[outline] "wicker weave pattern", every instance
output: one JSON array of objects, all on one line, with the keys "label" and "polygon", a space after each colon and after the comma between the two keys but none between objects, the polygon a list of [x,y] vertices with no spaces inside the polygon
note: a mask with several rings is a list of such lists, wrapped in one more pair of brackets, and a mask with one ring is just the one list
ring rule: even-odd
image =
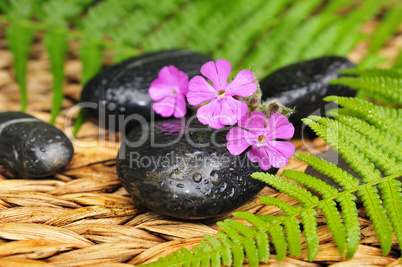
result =
[{"label": "wicker weave pattern", "polygon": [[[218,229],[215,221],[230,217],[230,214],[222,217],[196,222],[188,222],[176,220],[157,214],[136,206],[120,184],[116,174],[115,163],[120,138],[119,134],[109,134],[90,121],[84,123],[77,140],[74,140],[75,152],[74,158],[64,171],[47,179],[26,180],[18,178],[0,166],[0,266],[126,266],[151,262],[182,247],[190,248],[200,242],[203,234],[215,234]],[[278,264],[274,255],[270,258],[270,264],[284,266],[317,266],[326,264],[354,266],[370,265],[381,266],[396,266],[400,264],[398,249],[393,250],[388,256],[382,256],[372,225],[366,218],[366,214],[360,209],[360,224],[362,229],[361,244],[353,259],[343,263],[322,215],[318,219],[318,233],[320,240],[320,251],[313,264],[307,261],[306,243],[302,242],[302,254],[299,259],[287,258]],[[38,39],[33,47],[28,69],[28,84],[29,98],[28,113],[46,121],[50,120],[51,94],[51,81],[50,66],[43,46]],[[0,32],[0,111],[18,110],[20,98],[11,65],[12,57],[7,48],[3,32]],[[69,133],[71,129],[71,124],[65,125],[66,114],[71,107],[75,105],[82,89],[79,83],[81,67],[72,45],[69,58],[65,67],[67,75],[64,91],[63,109],[56,122],[57,127]],[[278,215],[278,208],[261,205],[257,197],[237,210],[258,214]],[[305,152],[307,145],[319,151],[323,151],[328,147],[320,138],[310,141],[293,140],[298,151]],[[395,57],[402,44],[401,36],[397,36],[382,52],[391,57]],[[265,188],[259,195],[276,196],[291,204],[293,200],[269,188]],[[307,166],[292,158],[286,168],[304,170]],[[366,47],[362,44],[350,56],[351,60],[359,59],[360,53]],[[89,148],[81,147],[80,142],[96,141],[99,145]]]}]

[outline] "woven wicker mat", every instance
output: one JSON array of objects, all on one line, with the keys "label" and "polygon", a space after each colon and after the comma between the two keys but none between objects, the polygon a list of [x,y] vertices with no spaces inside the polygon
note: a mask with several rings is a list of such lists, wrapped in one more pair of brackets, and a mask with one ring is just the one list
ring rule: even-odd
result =
[{"label": "woven wicker mat", "polygon": [[[218,229],[216,221],[231,217],[227,216],[196,222],[175,220],[134,206],[131,199],[118,181],[115,165],[115,159],[119,145],[119,136],[109,134],[91,122],[85,122],[74,143],[75,147],[75,154],[71,162],[64,171],[49,178],[28,180],[15,177],[0,166],[0,266],[125,266],[148,263],[183,247],[190,248],[199,243],[204,234],[216,234]],[[383,256],[371,224],[368,220],[364,210],[360,208],[361,244],[353,259],[346,262],[339,254],[323,217],[318,217],[318,232],[320,243],[319,253],[313,262],[308,262],[305,242],[302,243],[302,255],[297,258],[287,258],[279,263],[274,255],[270,256],[269,264],[284,266],[318,266],[330,264],[334,266],[395,266],[400,264],[399,250],[395,239],[394,248],[389,255]],[[46,121],[50,119],[52,77],[49,69],[50,65],[39,35],[32,48],[28,69],[28,80],[29,102],[27,113]],[[68,136],[71,129],[70,117],[65,118],[68,110],[76,104],[82,88],[79,83],[80,79],[81,66],[76,54],[77,45],[72,42],[65,70],[67,75],[64,87],[63,109],[56,123],[57,127],[66,131]],[[12,56],[4,39],[4,30],[0,30],[0,112],[18,110],[20,96],[11,65]],[[260,214],[279,215],[278,209],[260,204],[257,197],[238,209]],[[328,147],[320,138],[313,140],[293,140],[298,151],[307,152],[306,144],[318,151],[324,151]],[[402,35],[392,39],[381,51],[382,55],[394,58],[402,46]],[[367,43],[361,43],[348,57],[353,61],[358,63],[367,47]],[[295,201],[267,187],[259,194],[277,197],[291,204]],[[304,170],[306,165],[292,158],[286,168]],[[82,148],[80,142],[97,142],[97,146]],[[105,64],[111,64],[106,58]]]}]

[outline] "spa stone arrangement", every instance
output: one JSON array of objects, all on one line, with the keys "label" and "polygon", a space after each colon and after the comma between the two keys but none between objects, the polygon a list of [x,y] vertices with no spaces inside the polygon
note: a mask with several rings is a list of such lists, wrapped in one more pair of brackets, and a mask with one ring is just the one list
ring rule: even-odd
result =
[{"label": "spa stone arrangement", "polygon": [[[275,174],[279,168],[285,165],[294,152],[294,146],[287,140],[295,136],[300,137],[304,131],[300,120],[316,111],[323,111],[325,103],[322,98],[329,95],[353,96],[355,92],[344,86],[328,84],[329,80],[339,77],[338,70],[354,67],[347,59],[333,56],[324,57],[298,63],[280,69],[260,80],[248,70],[241,70],[232,81],[228,80],[231,69],[230,63],[222,58],[214,61],[202,54],[186,50],[167,50],[132,58],[103,70],[89,81],[82,91],[81,102],[87,116],[99,121],[99,125],[112,131],[120,131],[124,138],[117,159],[117,170],[120,181],[136,204],[140,204],[156,212],[181,219],[202,219],[230,212],[247,202],[266,185],[249,177],[254,172],[264,171]],[[2,152],[2,165],[23,177],[41,177],[53,174],[67,165],[73,154],[73,148],[68,138],[54,127],[23,113],[7,113],[0,115],[0,133]],[[13,135],[18,137],[18,143],[10,142]],[[29,136],[32,131],[37,131],[36,138]]]}]

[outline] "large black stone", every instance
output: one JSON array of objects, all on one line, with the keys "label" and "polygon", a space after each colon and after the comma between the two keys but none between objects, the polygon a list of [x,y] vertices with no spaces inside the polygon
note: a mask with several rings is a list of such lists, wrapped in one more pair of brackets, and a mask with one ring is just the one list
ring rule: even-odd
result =
[{"label": "large black stone", "polygon": [[[149,127],[135,127],[120,148],[117,163],[117,169],[119,177],[124,187],[131,195],[135,203],[139,203],[156,212],[177,218],[188,219],[198,219],[211,217],[232,211],[252,198],[266,185],[250,177],[253,172],[262,171],[257,164],[249,161],[246,153],[236,156],[231,155],[225,146],[227,130],[212,130],[195,121],[186,126],[187,121],[174,120],[176,121],[160,121]],[[271,168],[268,173],[276,173],[277,169]],[[131,144],[127,142],[136,142],[142,139],[143,143]]]},{"label": "large black stone", "polygon": [[[202,65],[211,59],[204,55],[196,52],[185,50],[168,50],[157,52],[144,54],[124,61],[109,67],[96,75],[84,86],[81,96],[81,104],[84,108],[85,113],[89,116],[98,119],[100,126],[113,130],[117,130],[124,131],[138,125],[138,118],[134,118],[126,123],[122,121],[131,115],[139,116],[147,121],[151,120],[154,115],[156,120],[163,117],[155,116],[152,108],[152,100],[148,92],[149,87],[152,81],[157,78],[160,70],[163,66],[173,65],[188,75],[190,79],[196,75],[200,75],[200,69]],[[95,105],[91,107],[86,107],[88,103]]]},{"label": "large black stone", "polygon": [[73,145],[66,135],[54,126],[22,112],[5,112],[0,114],[0,163],[13,172],[20,176],[28,178],[35,177],[43,177],[51,175],[63,168],[69,163],[74,153]]},{"label": "large black stone", "polygon": [[262,100],[271,99],[278,99],[280,103],[289,108],[295,109],[295,112],[289,117],[289,121],[295,126],[295,137],[301,137],[303,132],[309,136],[314,136],[309,128],[302,123],[301,119],[313,115],[326,116],[325,111],[332,108],[337,107],[333,104],[329,104],[322,99],[326,96],[332,95],[343,96],[354,96],[356,91],[341,85],[330,85],[328,81],[343,76],[338,73],[340,69],[353,68],[356,66],[346,58],[334,56],[326,56],[319,58],[310,60],[290,65],[279,69],[275,71],[262,80],[260,84],[263,95]]}]

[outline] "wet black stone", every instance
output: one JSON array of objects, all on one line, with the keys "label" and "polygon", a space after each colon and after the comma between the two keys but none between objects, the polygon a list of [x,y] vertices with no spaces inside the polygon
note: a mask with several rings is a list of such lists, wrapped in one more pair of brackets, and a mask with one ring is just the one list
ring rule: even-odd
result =
[{"label": "wet black stone", "polygon": [[[202,54],[187,50],[168,50],[157,52],[144,54],[140,56],[129,59],[114,65],[102,71],[94,77],[84,86],[81,97],[81,104],[84,108],[85,113],[89,116],[98,120],[101,127],[110,129],[124,131],[138,125],[138,117],[131,119],[127,124],[122,121],[129,116],[139,116],[149,122],[154,115],[156,120],[163,118],[155,115],[152,109],[152,100],[149,95],[148,90],[152,81],[157,78],[160,70],[163,66],[173,65],[188,75],[190,79],[196,75],[199,75],[201,66],[206,62],[212,59]],[[86,102],[96,105],[92,107],[85,107]]]},{"label": "wet black stone", "polygon": [[[122,144],[117,161],[117,169],[119,177],[124,187],[131,195],[135,203],[139,203],[156,212],[181,219],[199,219],[211,217],[233,211],[256,195],[266,184],[249,176],[254,172],[262,171],[257,164],[249,161],[246,153],[236,156],[231,155],[225,146],[227,130],[212,130],[194,121],[186,127],[186,121],[174,120],[176,121],[159,121],[149,128],[135,127],[127,138],[127,142]],[[271,168],[268,173],[276,173],[277,169]],[[141,142],[142,137],[143,143],[133,144],[137,141]],[[131,146],[128,142],[132,142]]]},{"label": "wet black stone", "polygon": [[13,172],[20,176],[28,178],[39,177],[45,177],[53,174],[66,166],[70,161],[74,153],[73,145],[66,135],[54,126],[22,112],[5,112],[0,114],[0,163]]},{"label": "wet black stone", "polygon": [[295,109],[295,112],[289,117],[289,121],[295,126],[295,137],[301,137],[303,133],[310,137],[315,136],[310,128],[302,123],[301,119],[313,115],[326,116],[325,111],[335,108],[335,104],[323,101],[323,97],[331,95],[346,96],[350,97],[355,95],[356,91],[341,85],[330,85],[328,82],[333,79],[343,76],[338,73],[340,69],[353,68],[356,66],[346,58],[334,56],[326,56],[319,58],[310,60],[290,65],[277,70],[262,80],[260,84],[263,95],[262,100],[271,99],[277,99],[285,106]]}]

